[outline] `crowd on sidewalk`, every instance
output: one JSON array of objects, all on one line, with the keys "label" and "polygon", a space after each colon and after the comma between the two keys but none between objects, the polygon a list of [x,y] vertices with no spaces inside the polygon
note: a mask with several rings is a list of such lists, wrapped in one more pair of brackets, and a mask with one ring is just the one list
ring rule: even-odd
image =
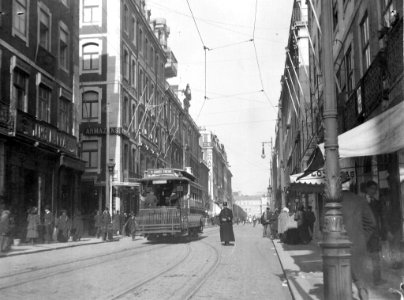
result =
[{"label": "crowd on sidewalk", "polygon": [[[27,243],[31,244],[59,242],[64,243],[69,241],[80,241],[83,236],[86,227],[86,234],[100,238],[104,241],[112,240],[115,235],[120,234],[132,237],[133,241],[135,238],[136,230],[138,225],[134,213],[127,214],[113,211],[112,217],[107,209],[102,212],[96,211],[94,215],[89,217],[89,222],[85,225],[84,217],[80,211],[76,211],[71,217],[66,210],[62,210],[59,215],[52,213],[49,206],[45,206],[43,212],[39,213],[38,208],[34,206],[27,210],[27,215],[23,227],[17,227],[16,216],[0,202],[0,252],[6,252],[10,250],[12,244]],[[22,224],[21,220],[19,220],[18,224]]]}]

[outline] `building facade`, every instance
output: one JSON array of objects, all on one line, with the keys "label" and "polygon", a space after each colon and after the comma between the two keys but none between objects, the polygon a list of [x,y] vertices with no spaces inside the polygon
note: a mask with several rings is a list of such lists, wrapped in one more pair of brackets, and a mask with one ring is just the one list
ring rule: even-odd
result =
[{"label": "building facade", "polygon": [[29,0],[1,1],[0,38],[0,117],[0,195],[6,206],[11,208],[16,217],[17,227],[17,236],[23,237],[27,210],[34,206],[38,207],[40,213],[46,205],[57,214],[64,208],[71,214],[83,209],[80,199],[80,180],[85,164],[79,159],[77,109],[79,100],[78,87],[78,25],[79,7],[77,1]]},{"label": "building facade", "polygon": [[210,169],[209,176],[208,192],[210,200],[209,212],[214,215],[218,214],[223,203],[227,201],[229,208],[233,202],[232,189],[232,175],[226,152],[223,144],[221,144],[217,136],[210,131],[203,128],[199,130],[201,135],[200,140],[200,144],[202,148],[203,160],[206,161]]}]

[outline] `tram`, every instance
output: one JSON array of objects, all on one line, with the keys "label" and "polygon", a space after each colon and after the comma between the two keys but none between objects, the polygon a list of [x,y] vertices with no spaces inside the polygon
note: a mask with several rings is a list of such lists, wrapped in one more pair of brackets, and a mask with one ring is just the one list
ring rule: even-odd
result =
[{"label": "tram", "polygon": [[149,240],[153,240],[170,237],[173,238],[182,236],[195,237],[203,231],[203,221],[204,213],[201,187],[195,181],[196,177],[186,170],[165,168],[166,169],[152,169],[146,170],[144,178],[138,180],[140,184],[140,208],[137,216],[137,220],[139,227],[139,234],[145,236]]}]

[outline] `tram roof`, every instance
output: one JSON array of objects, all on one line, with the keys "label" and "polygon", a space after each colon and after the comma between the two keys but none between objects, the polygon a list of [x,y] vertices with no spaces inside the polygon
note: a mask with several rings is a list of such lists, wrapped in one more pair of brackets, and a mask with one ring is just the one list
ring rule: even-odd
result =
[{"label": "tram roof", "polygon": [[187,172],[187,171],[180,169],[150,169],[146,171],[145,170],[145,174],[144,178],[138,180],[139,182],[143,182],[159,180],[183,181],[189,181],[194,182],[196,178],[193,174]]}]

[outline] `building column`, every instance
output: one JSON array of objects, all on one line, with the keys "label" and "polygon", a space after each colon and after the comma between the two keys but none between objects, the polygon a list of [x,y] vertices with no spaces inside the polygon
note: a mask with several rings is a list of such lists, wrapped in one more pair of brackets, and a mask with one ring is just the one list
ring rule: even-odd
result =
[{"label": "building column", "polygon": [[0,197],[4,197],[5,195],[5,168],[6,170],[5,159],[6,154],[5,151],[5,141],[0,139]]}]

